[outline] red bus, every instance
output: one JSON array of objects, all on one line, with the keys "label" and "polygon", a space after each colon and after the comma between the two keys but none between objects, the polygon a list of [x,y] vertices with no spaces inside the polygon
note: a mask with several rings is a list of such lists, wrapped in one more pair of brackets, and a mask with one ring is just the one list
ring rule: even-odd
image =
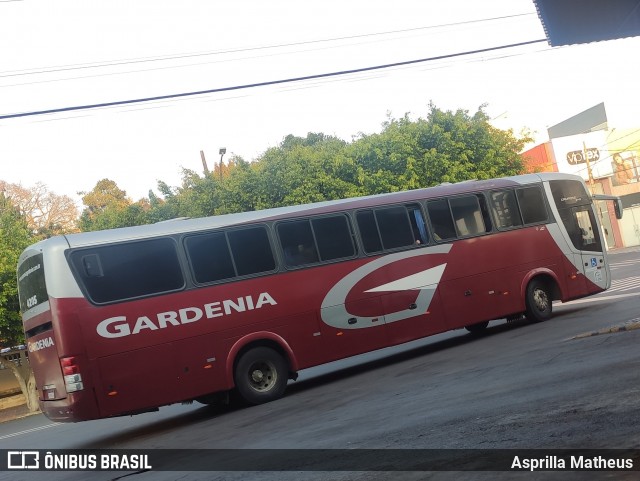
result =
[{"label": "red bus", "polygon": [[256,404],[277,399],[301,369],[455,329],[482,330],[492,320],[525,314],[534,322],[550,318],[553,300],[567,301],[601,292],[610,286],[610,271],[592,198],[579,176],[550,173],[457,183],[417,190],[197,219],[183,219],[142,226],[53,237],[26,248],[18,263],[19,296],[31,367],[34,372],[42,411],[53,421],[80,421],[156,410],[162,405],[193,400],[210,403],[232,391],[248,404]]}]

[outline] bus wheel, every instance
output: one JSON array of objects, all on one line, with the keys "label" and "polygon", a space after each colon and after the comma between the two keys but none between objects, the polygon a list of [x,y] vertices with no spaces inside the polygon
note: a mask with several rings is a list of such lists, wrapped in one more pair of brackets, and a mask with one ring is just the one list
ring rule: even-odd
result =
[{"label": "bus wheel", "polygon": [[527,287],[526,302],[526,317],[532,322],[540,322],[548,320],[551,316],[552,312],[552,298],[547,284],[538,279],[533,279]]},{"label": "bus wheel", "polygon": [[489,321],[483,321],[485,322],[481,322],[471,325],[465,326],[465,329],[471,333],[477,334],[483,332],[488,327],[489,323]]},{"label": "bus wheel", "polygon": [[287,364],[281,355],[269,347],[256,347],[243,354],[236,366],[234,376],[237,392],[244,401],[250,404],[259,404],[278,399],[284,393],[287,383]]}]

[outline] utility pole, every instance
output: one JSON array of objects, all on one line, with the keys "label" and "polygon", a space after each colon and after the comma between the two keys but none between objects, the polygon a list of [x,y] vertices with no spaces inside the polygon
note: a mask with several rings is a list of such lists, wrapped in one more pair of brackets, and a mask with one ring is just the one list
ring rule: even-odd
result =
[{"label": "utility pole", "polygon": [[588,154],[586,144],[583,140],[583,153],[585,160],[587,168],[589,185],[590,185],[591,189],[591,193],[593,194],[594,181],[591,167]]},{"label": "utility pole", "polygon": [[207,176],[209,175],[209,170],[206,161],[204,151],[201,150],[200,153],[201,158],[203,166],[204,175]]},{"label": "utility pole", "polygon": [[222,170],[223,164],[223,156],[224,156],[226,152],[226,147],[225,149],[224,147],[219,149],[220,159],[220,180],[222,181],[223,174]]}]

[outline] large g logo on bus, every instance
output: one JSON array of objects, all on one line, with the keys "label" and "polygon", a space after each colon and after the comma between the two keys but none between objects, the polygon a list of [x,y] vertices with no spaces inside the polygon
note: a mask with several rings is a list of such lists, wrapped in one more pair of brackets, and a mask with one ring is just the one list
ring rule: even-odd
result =
[{"label": "large g logo on bus", "polygon": [[374,260],[349,273],[330,289],[323,301],[321,307],[321,315],[323,323],[339,329],[358,329],[376,326],[380,318],[384,318],[385,324],[407,319],[424,314],[428,309],[446,267],[445,263],[430,268],[367,290],[366,292],[388,292],[414,290],[419,291],[415,304],[410,308],[385,314],[381,312],[379,316],[373,317],[358,316],[358,322],[350,325],[347,319],[356,317],[347,311],[345,304],[348,295],[358,282],[377,270],[399,261],[436,254],[448,254],[451,249],[452,244],[446,244],[387,255]]},{"label": "large g logo on bus", "polygon": [[118,316],[110,318],[104,320],[99,323],[96,329],[99,335],[106,338],[116,338],[130,335],[131,333],[130,327],[125,316]]}]

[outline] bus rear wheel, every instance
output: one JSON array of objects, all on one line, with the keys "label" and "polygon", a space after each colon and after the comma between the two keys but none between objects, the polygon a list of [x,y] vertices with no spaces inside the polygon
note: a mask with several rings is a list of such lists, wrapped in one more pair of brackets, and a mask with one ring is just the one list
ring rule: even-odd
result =
[{"label": "bus rear wheel", "polygon": [[542,322],[548,320],[552,314],[552,297],[549,288],[546,283],[539,279],[533,279],[527,287],[526,300],[526,317],[532,322]]},{"label": "bus rear wheel", "polygon": [[288,371],[286,362],[278,352],[268,347],[256,347],[243,354],[237,363],[234,375],[236,390],[242,400],[249,404],[256,405],[271,401],[280,398],[285,390],[288,378]]}]

